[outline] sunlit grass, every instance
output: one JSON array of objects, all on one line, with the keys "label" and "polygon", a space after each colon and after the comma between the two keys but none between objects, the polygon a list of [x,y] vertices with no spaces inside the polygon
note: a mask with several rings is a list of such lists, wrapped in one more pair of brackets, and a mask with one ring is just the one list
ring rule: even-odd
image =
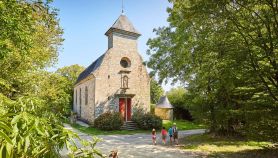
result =
[{"label": "sunlit grass", "polygon": [[131,130],[133,131],[125,130],[117,130],[109,131],[105,131],[92,127],[86,127],[76,124],[72,125],[70,125],[74,128],[84,133],[92,135],[127,135],[139,133],[149,133],[152,131],[144,130]]},{"label": "sunlit grass", "polygon": [[[198,145],[192,146],[192,145],[188,148],[191,150],[206,152],[210,153],[219,152],[237,152],[242,151],[249,150],[264,149],[261,147],[257,146],[241,145],[225,145],[221,146],[210,144],[203,144],[205,145],[200,145],[196,146]],[[187,149],[187,147],[184,148]]]},{"label": "sunlit grass", "polygon": [[163,126],[167,129],[168,129],[174,124],[172,123],[176,123],[177,126],[179,130],[184,130],[199,129],[203,129],[207,127],[204,125],[193,122],[192,122],[185,120],[174,120],[176,121],[163,120]]},{"label": "sunlit grass", "polygon": [[[119,134],[126,135],[140,133],[151,133],[151,130],[153,129],[147,130],[135,130],[131,131],[127,130],[121,130],[105,131],[92,127],[85,127],[77,124],[73,124],[72,127],[84,133],[92,135],[121,135]],[[181,120],[176,120],[178,121],[173,121],[176,123],[179,130],[183,130],[198,129],[205,128],[205,126],[203,125],[197,124],[192,122]],[[166,129],[170,128],[173,124],[173,122],[171,121],[163,120],[163,125]]]},{"label": "sunlit grass", "polygon": [[259,154],[264,150],[272,149],[269,154],[273,154],[273,152],[278,152],[275,148],[274,150],[274,144],[270,142],[263,142],[244,140],[237,139],[231,138],[226,138],[214,137],[208,134],[204,134],[200,135],[194,135],[187,137],[183,140],[184,145],[183,149],[189,151],[193,151],[202,152],[212,156],[218,155],[216,156],[222,155],[224,158],[227,153],[228,155],[232,157],[237,157],[243,155],[248,156],[254,154],[254,153]]}]

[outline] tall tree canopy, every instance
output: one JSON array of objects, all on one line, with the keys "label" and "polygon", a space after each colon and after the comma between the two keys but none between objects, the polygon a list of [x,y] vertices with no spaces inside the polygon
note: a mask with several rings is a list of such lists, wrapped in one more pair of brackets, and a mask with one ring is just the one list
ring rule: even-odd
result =
[{"label": "tall tree canopy", "polygon": [[277,135],[269,134],[273,131],[278,129],[276,122],[278,120],[277,116],[278,94],[278,69],[277,65],[278,55],[278,2],[273,0],[248,0],[240,1],[236,0],[226,1],[202,0],[195,1],[189,0],[182,1],[170,0],[173,6],[172,8],[168,8],[169,18],[169,26],[155,29],[157,37],[148,41],[149,49],[148,53],[151,57],[147,65],[160,77],[160,81],[171,77],[174,81],[188,82],[188,99],[193,109],[197,108],[204,118],[203,120],[209,120],[211,127],[211,131],[220,131],[223,133],[239,133],[243,135],[252,135],[256,130],[260,135],[256,138],[278,139]]},{"label": "tall tree canopy", "polygon": [[66,66],[58,69],[56,72],[61,75],[67,78],[70,83],[71,87],[72,86],[75,84],[78,77],[81,72],[84,71],[85,67],[81,66],[77,64],[73,64],[75,65]]},{"label": "tall tree canopy", "polygon": [[80,73],[85,69],[84,67],[77,64],[74,65],[66,66],[58,69],[56,72],[56,74],[57,74],[63,78],[64,78],[64,82],[59,84],[61,85],[65,85],[63,89],[64,92],[69,95],[69,102],[67,104],[63,104],[69,109],[72,109],[73,103],[73,97],[74,91],[73,93],[74,86]]},{"label": "tall tree canopy", "polygon": [[63,40],[62,37],[62,30],[59,25],[56,15],[58,14],[55,9],[50,7],[48,1],[45,3],[38,1],[27,2],[23,0],[17,1],[11,0],[13,1],[1,1],[0,4],[0,58],[0,66],[1,67],[0,74],[1,77],[0,82],[1,87],[0,89],[3,94],[11,98],[24,95],[30,91],[30,89],[26,88],[35,84],[31,83],[32,72],[43,69],[54,64],[57,59],[59,46]]},{"label": "tall tree canopy", "polygon": [[186,96],[187,90],[185,88],[181,87],[176,87],[178,88],[172,88],[168,93],[167,91],[167,96],[170,102],[174,107],[173,112],[175,120],[176,119],[183,119],[191,121],[193,120],[191,114],[190,114],[188,105],[186,100]]},{"label": "tall tree canopy", "polygon": [[183,106],[184,105],[184,101],[185,101],[184,97],[186,94],[186,89],[185,89],[181,87],[176,87],[178,88],[172,88],[168,93],[167,91],[167,96],[168,98],[171,103],[172,104],[176,104],[180,106]]},{"label": "tall tree canopy", "polygon": [[[72,140],[79,137],[63,127],[61,117],[66,109],[65,104],[69,105],[70,95],[64,90],[68,88],[66,84],[67,79],[59,74],[47,72],[44,69],[49,66],[53,65],[57,59],[59,46],[63,40],[61,36],[63,31],[60,27],[56,9],[52,8],[48,0],[44,1],[38,0],[1,0],[0,3],[0,95],[0,157],[6,158],[29,157],[60,157],[59,152],[65,145],[72,153],[71,157],[74,157],[74,152],[78,150]],[[100,155],[96,150],[89,150],[86,148],[83,153],[88,156],[92,156],[96,153]],[[94,148],[95,143],[82,142]]]},{"label": "tall tree canopy", "polygon": [[161,97],[163,96],[164,92],[163,88],[161,86],[156,80],[152,79],[151,78],[150,87],[151,103],[154,104],[156,104],[160,98]]}]

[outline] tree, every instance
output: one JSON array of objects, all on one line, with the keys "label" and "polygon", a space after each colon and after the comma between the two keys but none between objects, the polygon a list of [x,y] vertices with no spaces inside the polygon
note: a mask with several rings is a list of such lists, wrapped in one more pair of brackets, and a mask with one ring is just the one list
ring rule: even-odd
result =
[{"label": "tree", "polygon": [[168,93],[167,91],[167,96],[170,102],[174,107],[173,111],[174,113],[174,118],[179,119],[185,119],[191,121],[192,121],[192,117],[189,111],[187,103],[185,98],[187,90],[181,87],[177,87],[179,88],[172,88]]},{"label": "tree", "polygon": [[[231,133],[235,133],[243,135],[251,135],[256,130],[261,135],[256,138],[277,139],[277,135],[269,136],[270,131],[277,130],[277,126],[274,122],[278,120],[277,115],[277,103],[278,89],[277,66],[278,36],[277,31],[278,25],[277,20],[278,10],[276,1],[267,0],[263,1],[256,0],[252,1],[214,1],[210,0],[206,1],[183,1],[169,0],[173,4],[173,8],[168,8],[169,15],[168,19],[170,26],[154,29],[158,37],[148,40],[149,49],[148,54],[151,55],[148,65],[159,76],[160,80],[171,78],[175,81],[188,82],[188,91],[187,96],[190,106],[202,113],[203,120],[209,120],[210,127],[210,131],[224,134]],[[259,128],[269,126],[266,128]]]},{"label": "tree", "polygon": [[62,76],[66,77],[69,82],[71,86],[75,86],[73,85],[75,84],[80,73],[86,69],[84,67],[77,64],[74,65],[66,66],[58,69],[56,72],[57,73],[61,75]]},{"label": "tree", "polygon": [[69,96],[69,101],[66,105],[68,110],[72,109],[73,101],[73,97],[74,91],[73,93],[74,86],[80,73],[85,69],[84,67],[79,65],[75,64],[76,65],[66,66],[62,68],[60,68],[56,71],[56,75],[57,74],[64,78],[65,83],[61,83],[61,85],[65,84],[65,87],[64,85],[63,89],[70,97]]},{"label": "tree", "polygon": [[61,36],[63,32],[58,23],[56,9],[50,7],[48,0],[44,3],[37,1],[28,2],[24,0],[16,1],[11,1],[5,0],[0,2],[0,28],[6,28],[0,30],[0,47],[1,57],[0,68],[1,66],[0,74],[1,78],[0,87],[1,92],[6,96],[10,98],[15,98],[21,96],[29,91],[28,85],[33,72],[44,69],[45,67],[53,65],[57,59],[59,46],[63,40]]},{"label": "tree", "polygon": [[160,98],[162,95],[163,97],[164,92],[163,88],[159,85],[157,81],[153,79],[151,79],[150,88],[151,98],[151,102],[152,104],[156,104]]},{"label": "tree", "polygon": [[35,85],[36,89],[34,92],[30,93],[30,96],[38,97],[42,99],[48,103],[48,108],[53,112],[60,115],[61,117],[65,117],[70,115],[72,100],[71,85],[69,85],[69,81],[64,77],[59,74],[51,72],[41,71],[38,72],[34,74],[34,75],[31,83]]},{"label": "tree", "polygon": [[[71,152],[72,158],[78,149],[76,145],[73,141],[76,139],[81,140],[78,136],[71,131],[64,128],[62,123],[63,105],[68,103],[69,97],[64,91],[66,85],[64,83],[66,79],[54,73],[46,72],[45,68],[54,64],[57,59],[58,53],[58,49],[62,41],[62,30],[59,25],[57,17],[57,9],[50,7],[50,1],[32,0],[2,0],[0,3],[0,90],[0,157],[5,157],[9,158],[18,157],[60,157],[59,152],[65,145]],[[102,155],[96,150],[87,148],[83,150],[87,156]],[[83,144],[87,144],[94,148],[96,141],[90,142],[84,141]]]}]

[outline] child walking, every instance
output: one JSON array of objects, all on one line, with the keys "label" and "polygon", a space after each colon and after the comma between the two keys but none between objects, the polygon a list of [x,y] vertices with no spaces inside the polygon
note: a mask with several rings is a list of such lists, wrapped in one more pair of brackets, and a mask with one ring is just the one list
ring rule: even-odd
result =
[{"label": "child walking", "polygon": [[154,128],[152,131],[152,139],[153,145],[156,145],[156,130]]},{"label": "child walking", "polygon": [[173,133],[172,127],[170,127],[168,131],[168,134],[170,138],[170,145],[172,145],[172,141]]},{"label": "child walking", "polygon": [[162,137],[162,141],[165,146],[166,143],[167,132],[164,126],[161,131]]}]

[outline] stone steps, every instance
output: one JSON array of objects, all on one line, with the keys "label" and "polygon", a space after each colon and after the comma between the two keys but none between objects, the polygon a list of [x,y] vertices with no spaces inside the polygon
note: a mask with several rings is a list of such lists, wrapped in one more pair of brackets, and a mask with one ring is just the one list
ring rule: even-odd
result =
[{"label": "stone steps", "polygon": [[120,128],[123,130],[134,130],[138,129],[136,123],[132,121],[126,121],[128,122],[124,122],[124,125]]}]

